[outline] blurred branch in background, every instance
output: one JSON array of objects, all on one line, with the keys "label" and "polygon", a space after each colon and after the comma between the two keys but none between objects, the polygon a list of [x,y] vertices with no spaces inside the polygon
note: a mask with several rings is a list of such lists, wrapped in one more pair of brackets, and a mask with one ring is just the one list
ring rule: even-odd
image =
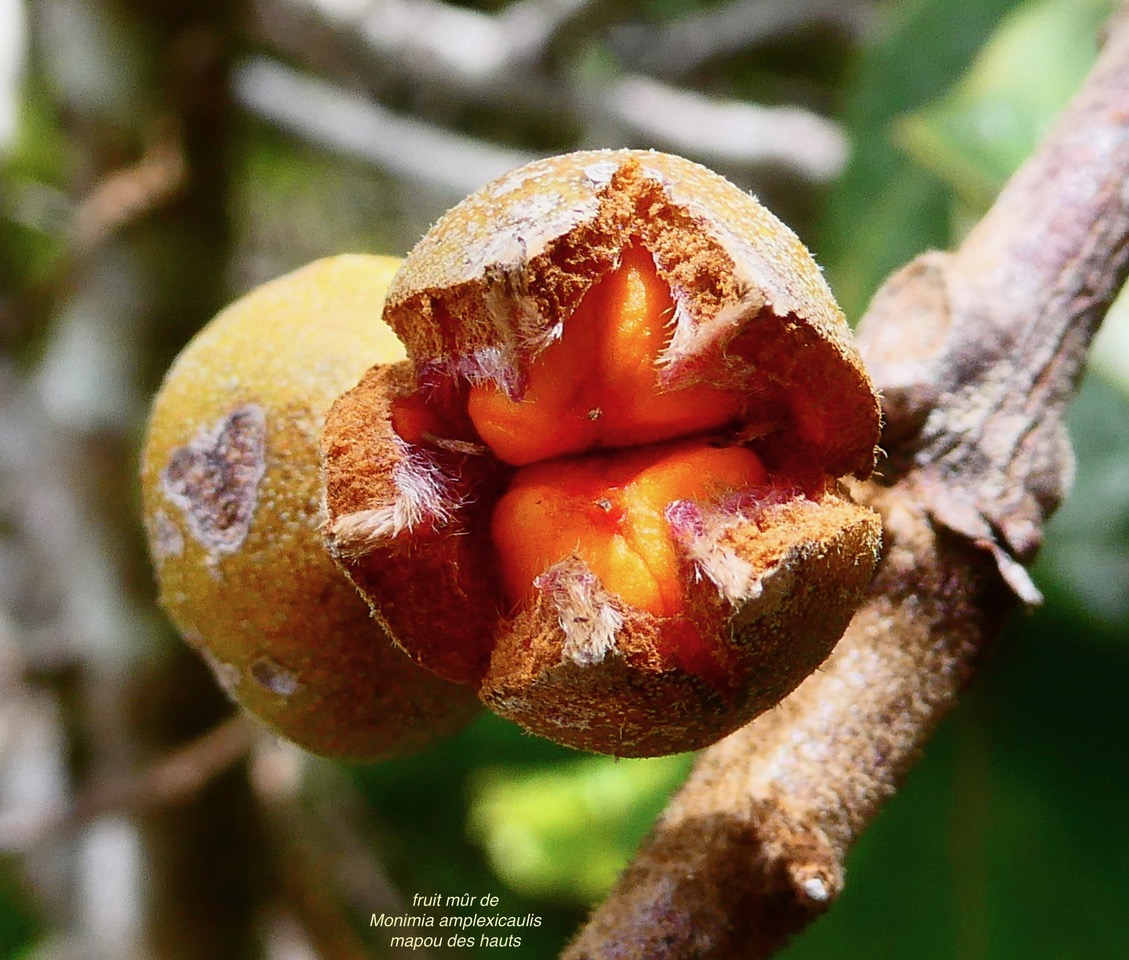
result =
[{"label": "blurred branch in background", "polygon": [[658,25],[629,24],[616,27],[611,34],[612,49],[631,67],[670,78],[684,76],[715,60],[734,55],[780,36],[818,25],[834,26],[861,40],[876,21],[871,3],[844,3],[837,0],[795,0],[791,3],[766,3],[761,0],[735,0]]},{"label": "blurred branch in background", "polygon": [[[609,65],[593,73],[584,69],[586,58],[574,54],[597,42],[596,30],[629,14],[632,4],[563,3],[522,0],[494,16],[430,0],[387,0],[366,4],[340,4],[325,0],[258,0],[258,28],[282,53],[307,59],[311,66],[326,66],[326,41],[351,52],[370,89],[410,79],[413,99],[443,102],[439,115],[460,104],[488,105],[499,111],[519,110],[550,115],[561,133],[593,127],[605,133],[601,145],[645,145],[681,151],[733,171],[746,180],[767,168],[818,182],[832,180],[846,162],[846,140],[836,124],[805,109],[764,107],[677,87]],[[397,173],[406,165],[426,179],[431,168],[446,169],[445,150],[436,161],[410,150],[394,160]],[[326,142],[325,124],[311,110],[302,123],[297,108],[288,112],[287,127]],[[387,135],[402,129],[414,143],[418,127],[388,116],[383,121]],[[310,44],[306,25],[312,17],[322,34],[319,44]],[[392,144],[379,154],[369,148],[368,155],[387,163]],[[268,108],[261,95],[247,101],[259,112]],[[326,106],[331,99],[328,86],[322,86],[319,103]],[[373,120],[364,125],[374,130],[378,108],[370,104]],[[575,56],[571,61],[553,55],[564,49]],[[796,24],[785,17],[776,25],[784,29]],[[487,148],[471,148],[471,160]],[[351,62],[347,53],[330,61]],[[354,102],[341,92],[340,102]],[[757,39],[774,32],[766,28]]]},{"label": "blurred branch in background", "polygon": [[313,76],[301,74],[277,62],[260,58],[243,62],[235,77],[235,93],[242,106],[282,129],[320,146],[380,167],[399,178],[418,182],[455,202],[484,183],[533,158],[530,154],[500,148],[408,117],[398,116],[371,100]]},{"label": "blurred branch in background", "polygon": [[26,41],[26,29],[24,13],[21,4],[12,0],[0,4],[0,156],[4,155],[16,132],[18,121],[21,76],[24,68]]},{"label": "blurred branch in background", "polygon": [[[51,804],[15,789],[7,844],[34,843],[25,860],[38,882],[45,922],[70,955],[95,958],[133,957],[151,950],[163,957],[245,957],[254,922],[254,890],[271,875],[252,863],[258,837],[245,778],[221,771],[240,751],[219,732],[203,742],[222,762],[185,773],[197,750],[160,760],[166,750],[205,731],[231,711],[206,670],[155,624],[133,502],[135,445],[153,375],[169,361],[167,338],[181,339],[225,299],[228,70],[235,33],[236,6],[56,3],[32,8],[30,66],[64,152],[58,173],[72,211],[39,275],[29,273],[3,292],[13,342],[28,359],[2,361],[10,431],[0,447],[5,483],[5,608],[28,666],[24,701],[56,705],[51,743],[56,755],[35,758],[42,771],[53,771]],[[35,663],[53,650],[65,655],[65,669],[35,669]]]},{"label": "blurred branch in background", "polygon": [[206,787],[211,780],[244,758],[263,731],[243,714],[234,714],[219,725],[162,757],[145,769],[119,780],[101,782],[75,797],[69,809],[56,813],[33,810],[38,820],[25,817],[23,823],[0,835],[0,848],[23,852],[49,842],[54,842],[102,816],[113,814],[134,814],[150,809],[176,805],[190,799]]},{"label": "blurred branch in background", "polygon": [[[290,744],[263,744],[254,753],[251,780],[262,803],[273,842],[277,848],[286,907],[292,911],[309,938],[317,956],[331,960],[371,956],[359,931],[365,927],[372,914],[404,915],[409,904],[397,889],[377,855],[380,844],[372,828],[370,812],[346,776],[328,762],[312,760]],[[429,956],[428,951],[391,948],[386,953],[395,960]]]},{"label": "blurred branch in background", "polygon": [[767,107],[736,101],[725,101],[674,87],[643,76],[628,75],[610,84],[602,101],[610,117],[619,121],[626,132],[644,142],[654,142],[674,151],[692,154],[714,165],[750,168],[778,168],[817,183],[833,181],[841,172],[847,160],[848,147],[843,131],[834,123],[807,110],[790,107]]},{"label": "blurred branch in background", "polygon": [[106,242],[111,234],[152,213],[165,202],[171,201],[184,186],[186,173],[182,146],[176,131],[168,129],[157,129],[143,156],[137,162],[122,169],[111,171],[80,200],[74,211],[71,229],[72,241],[77,256]]}]

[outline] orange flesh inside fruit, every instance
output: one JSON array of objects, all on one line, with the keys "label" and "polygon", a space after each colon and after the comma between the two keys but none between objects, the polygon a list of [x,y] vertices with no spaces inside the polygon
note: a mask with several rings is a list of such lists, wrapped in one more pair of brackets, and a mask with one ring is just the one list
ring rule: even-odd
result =
[{"label": "orange flesh inside fruit", "polygon": [[679,388],[661,388],[659,358],[668,342],[675,306],[669,286],[658,274],[650,252],[634,244],[623,251],[619,267],[606,274],[592,286],[563,326],[563,335],[534,359],[524,395],[515,401],[491,384],[475,386],[469,391],[468,414],[483,441],[500,460],[515,466],[596,449],[631,447],[682,437],[721,426],[740,417],[744,405],[741,392],[699,383]]},{"label": "orange flesh inside fruit", "polygon": [[682,613],[684,601],[678,557],[665,514],[666,507],[676,500],[717,500],[730,493],[768,482],[764,466],[755,454],[743,447],[717,448],[693,441],[540,463],[519,470],[493,512],[492,533],[499,550],[503,584],[507,599],[516,604],[534,594],[536,578],[554,563],[576,555],[627,604],[665,618]]},{"label": "orange flesh inside fruit", "polygon": [[444,435],[442,420],[417,396],[395,398],[392,404],[392,425],[395,432],[401,439],[410,444],[419,444],[427,442],[430,437]]},{"label": "orange flesh inside fruit", "polygon": [[[720,690],[726,686],[725,652],[696,623],[694,583],[667,516],[669,506],[679,501],[716,504],[731,496],[773,483],[758,454],[744,446],[711,444],[722,430],[747,416],[747,391],[700,382],[681,385],[663,382],[661,359],[672,335],[676,303],[650,252],[634,240],[622,250],[620,264],[597,279],[563,323],[561,336],[532,361],[522,397],[513,400],[491,383],[470,386],[465,411],[479,437],[498,460],[515,468],[505,492],[492,507],[490,525],[504,600],[514,609],[535,600],[544,582],[538,579],[559,562],[577,558],[623,606],[660,619],[653,650],[667,663],[713,682]],[[433,429],[423,402],[417,407],[405,402],[394,408],[395,430],[410,443],[421,442]]]}]

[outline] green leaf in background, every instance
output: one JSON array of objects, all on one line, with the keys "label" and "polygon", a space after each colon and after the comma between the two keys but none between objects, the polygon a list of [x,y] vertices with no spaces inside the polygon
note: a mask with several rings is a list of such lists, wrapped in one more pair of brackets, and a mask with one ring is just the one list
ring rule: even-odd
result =
[{"label": "green leaf in background", "polygon": [[[1048,542],[1034,575],[1048,602],[1035,616],[1020,616],[991,652],[967,697],[927,747],[927,757],[848,858],[847,886],[839,903],[781,955],[788,960],[827,958],[1077,960],[1125,955],[1129,893],[1129,833],[1122,828],[1129,771],[1119,757],[1129,736],[1129,721],[1120,707],[1129,649],[1129,391],[1129,324],[1127,299],[1108,322],[1088,380],[1070,410],[1070,427],[1079,463],[1076,487],[1048,528]],[[885,275],[927,247],[951,247],[955,213],[977,217],[1077,88],[1095,54],[1098,26],[1110,4],[1093,0],[1033,0],[1020,4],[926,0],[905,6],[893,31],[861,57],[844,116],[855,140],[851,166],[834,191],[817,252],[848,315],[857,317]]]},{"label": "green leaf in background", "polygon": [[1129,400],[1129,287],[1124,287],[1108,312],[1093,344],[1089,360],[1090,369],[1101,376],[1111,385],[1119,390]]},{"label": "green leaf in background", "polygon": [[1107,0],[1029,0],[1008,16],[964,76],[942,98],[897,122],[894,137],[920,167],[933,173],[951,187],[976,216],[983,214],[1007,179],[1042,139],[1060,110],[1079,87],[1096,56],[1099,31],[1112,6]]},{"label": "green leaf in background", "polygon": [[32,83],[26,83],[19,99],[19,118],[14,139],[0,156],[0,296],[42,280],[61,255],[71,214],[70,202],[62,186],[65,182],[66,142],[45,98]]},{"label": "green leaf in background", "polygon": [[851,135],[852,155],[847,169],[831,193],[820,236],[813,245],[818,259],[825,265],[831,286],[849,318],[856,320],[884,277],[924,250],[949,246],[951,198],[945,183],[934,174],[916,165],[894,142],[895,119],[926,104],[958,79],[1003,15],[1015,5],[1015,0],[919,0],[897,6],[876,41],[860,53],[846,96],[842,119]]},{"label": "green leaf in background", "polygon": [[[553,957],[582,920],[582,912],[574,903],[531,896],[511,884],[488,862],[481,848],[468,837],[475,785],[482,769],[554,771],[575,762],[578,753],[521,731],[514,724],[488,713],[459,734],[418,754],[377,764],[348,766],[349,774],[367,801],[377,839],[376,856],[408,900],[416,892],[495,894],[501,898],[501,911],[517,915],[532,911],[544,920],[540,927],[522,932],[522,950],[513,957]],[[467,956],[448,950],[442,957]]]},{"label": "green leaf in background", "polygon": [[31,952],[34,939],[42,933],[38,922],[33,916],[27,892],[22,886],[19,876],[8,859],[0,860],[0,956],[12,960]]},{"label": "green leaf in background", "polygon": [[469,828],[484,848],[495,871],[515,889],[531,895],[591,903],[606,893],[667,801],[671,792],[687,775],[692,759],[690,754],[646,760],[622,760],[601,756],[581,757],[548,769],[501,767],[482,769],[473,781]]},{"label": "green leaf in background", "polygon": [[981,960],[1094,960],[1126,956],[1126,905],[1129,901],[1129,833],[1123,826],[1129,771],[1121,760],[1129,725],[1116,705],[1123,699],[1126,653],[1110,630],[1094,645],[1094,627],[1049,604],[1036,615],[1017,620],[992,654],[993,666],[983,673],[928,746],[926,761],[912,770],[904,787],[848,858],[846,890],[832,910],[779,956],[781,960]]},{"label": "green leaf in background", "polygon": [[1119,635],[1118,646],[1129,654],[1125,633],[1129,626],[1129,503],[1129,394],[1117,390],[1105,376],[1090,376],[1070,408],[1069,428],[1078,464],[1073,490],[1048,526],[1046,544],[1036,571],[1037,579],[1067,594],[1059,601],[1071,605],[1079,616]]}]

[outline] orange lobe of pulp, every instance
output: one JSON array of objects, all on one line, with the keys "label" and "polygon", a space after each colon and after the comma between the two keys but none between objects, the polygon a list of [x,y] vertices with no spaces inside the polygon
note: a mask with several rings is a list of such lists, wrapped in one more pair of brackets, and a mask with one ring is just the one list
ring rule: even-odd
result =
[{"label": "orange lobe of pulp", "polygon": [[520,469],[493,511],[492,534],[499,553],[504,594],[515,605],[533,596],[535,579],[556,562],[577,555],[624,602],[660,617],[674,616],[683,611],[685,601],[677,551],[664,511],[674,500],[715,501],[728,493],[767,483],[767,472],[756,454],[743,447],[716,448],[694,441],[539,463]]},{"label": "orange lobe of pulp", "polygon": [[525,395],[513,401],[492,384],[475,386],[469,392],[468,413],[482,439],[499,459],[516,466],[595,449],[636,446],[671,439],[722,426],[738,417],[744,408],[741,393],[700,383],[681,388],[661,389],[658,359],[668,341],[667,326],[675,310],[670,288],[658,274],[651,254],[634,244],[623,251],[620,266],[604,275],[591,287],[563,326],[563,335],[532,361]]},{"label": "orange lobe of pulp", "polygon": [[420,397],[416,396],[397,397],[392,403],[391,415],[393,431],[404,441],[415,446],[427,442],[429,437],[442,435],[444,431],[442,422],[436,413],[429,408]]}]

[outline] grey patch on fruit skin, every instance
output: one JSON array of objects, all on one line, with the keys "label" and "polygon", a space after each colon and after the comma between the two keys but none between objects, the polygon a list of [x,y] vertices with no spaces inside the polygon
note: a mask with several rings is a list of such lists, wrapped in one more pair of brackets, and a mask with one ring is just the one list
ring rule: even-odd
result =
[{"label": "grey patch on fruit skin", "polygon": [[266,416],[262,406],[245,403],[209,428],[205,426],[187,445],[174,450],[160,478],[161,489],[166,498],[183,512],[191,535],[204,546],[213,565],[223,555],[238,551],[249,533],[257,504],[258,488],[266,469]]},{"label": "grey patch on fruit skin", "polygon": [[556,608],[559,624],[564,636],[561,652],[563,661],[570,660],[580,666],[590,666],[603,662],[607,655],[616,649],[616,634],[623,624],[623,616],[611,602],[611,596],[594,573],[578,558],[574,557],[559,561],[534,580],[534,585],[546,594]]},{"label": "grey patch on fruit skin", "polygon": [[269,657],[263,656],[254,661],[250,668],[251,677],[264,689],[285,699],[290,698],[302,685],[294,674],[280,665]]},{"label": "grey patch on fruit skin", "polygon": [[750,284],[743,287],[739,299],[726,305],[712,318],[701,318],[692,298],[680,290],[671,290],[676,306],[671,328],[672,332],[669,342],[657,359],[658,366],[676,368],[683,358],[699,356],[707,352],[716,344],[746,327],[769,306],[767,298],[760,288]]},{"label": "grey patch on fruit skin", "polygon": [[[716,586],[721,597],[734,606],[738,606],[749,598],[751,590],[757,579],[757,572],[751,563],[739,556],[731,549],[723,545],[721,537],[727,527],[733,525],[732,518],[719,519],[715,514],[704,512],[693,505],[689,505],[696,515],[697,529],[681,529],[672,521],[672,531],[697,569]],[[668,507],[668,523],[671,514]]]},{"label": "grey patch on fruit skin", "polygon": [[201,633],[194,628],[186,628],[182,630],[182,637],[188,645],[194,649],[201,652],[205,652],[205,642]]},{"label": "grey patch on fruit skin", "polygon": [[156,560],[161,561],[182,555],[184,548],[184,541],[180,530],[164,510],[158,509],[153,516],[152,529],[152,550]]},{"label": "grey patch on fruit skin", "polygon": [[771,613],[782,604],[795,586],[796,570],[806,552],[803,544],[791,546],[770,566],[759,570],[726,540],[726,535],[746,522],[740,513],[732,514],[717,510],[709,510],[687,501],[678,501],[667,507],[666,516],[672,532],[698,573],[714,584],[721,598],[734,608],[738,616],[750,621]]},{"label": "grey patch on fruit skin", "polygon": [[327,540],[331,553],[338,558],[353,560],[362,558],[379,547],[386,545],[405,531],[409,531],[427,518],[446,525],[453,516],[448,506],[454,498],[448,479],[441,468],[431,462],[430,458],[413,453],[406,445],[400,444],[404,457],[394,468],[393,477],[397,490],[396,501],[382,506],[340,515],[327,528]]},{"label": "grey patch on fruit skin", "polygon": [[796,572],[805,553],[805,549],[800,545],[789,548],[775,565],[765,570],[753,581],[749,584],[747,594],[743,600],[738,617],[747,621],[773,614],[796,589]]},{"label": "grey patch on fruit skin", "polygon": [[242,676],[238,667],[220,660],[209,650],[205,647],[199,647],[199,652],[212,671],[219,685],[230,698],[235,699]]},{"label": "grey patch on fruit skin", "polygon": [[[605,160],[590,164],[583,169],[584,181],[593,189],[599,189],[607,186],[621,165],[620,160]],[[649,169],[645,171],[652,179],[661,180],[661,176]]]}]

